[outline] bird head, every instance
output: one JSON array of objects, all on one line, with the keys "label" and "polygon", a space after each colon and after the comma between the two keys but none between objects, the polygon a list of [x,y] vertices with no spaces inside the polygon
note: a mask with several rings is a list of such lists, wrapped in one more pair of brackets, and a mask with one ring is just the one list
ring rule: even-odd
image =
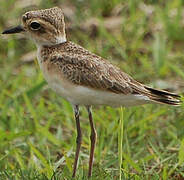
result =
[{"label": "bird head", "polygon": [[21,25],[16,26],[16,27],[5,30],[2,34],[24,33],[25,33],[31,37],[35,42],[38,46],[43,45],[47,46],[52,45],[54,45],[66,42],[65,26],[64,17],[63,13],[61,9],[57,7],[56,7],[48,9],[33,11],[26,12],[22,17],[22,21]]}]

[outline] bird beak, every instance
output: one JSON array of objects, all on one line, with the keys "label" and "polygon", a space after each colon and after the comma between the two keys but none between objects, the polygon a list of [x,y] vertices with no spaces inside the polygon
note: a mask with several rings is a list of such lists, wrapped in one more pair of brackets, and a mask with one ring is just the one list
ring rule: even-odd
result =
[{"label": "bird beak", "polygon": [[6,30],[1,33],[3,34],[10,34],[19,33],[25,31],[23,27],[20,25],[19,26],[12,28]]}]

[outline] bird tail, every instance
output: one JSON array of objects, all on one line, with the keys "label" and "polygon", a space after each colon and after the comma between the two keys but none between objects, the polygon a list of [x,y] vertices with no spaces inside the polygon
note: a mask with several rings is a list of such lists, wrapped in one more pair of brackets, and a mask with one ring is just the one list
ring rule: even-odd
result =
[{"label": "bird tail", "polygon": [[172,93],[162,90],[159,90],[155,89],[145,86],[145,89],[147,89],[149,93],[147,94],[149,94],[149,98],[153,101],[157,103],[166,104],[174,106],[178,106],[181,105],[181,101],[180,99],[181,97],[179,95]]}]

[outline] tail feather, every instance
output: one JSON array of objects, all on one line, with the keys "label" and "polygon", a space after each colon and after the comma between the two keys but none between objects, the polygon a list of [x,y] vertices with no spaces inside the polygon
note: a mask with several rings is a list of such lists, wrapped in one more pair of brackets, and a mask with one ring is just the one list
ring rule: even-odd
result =
[{"label": "tail feather", "polygon": [[180,96],[176,94],[168,92],[163,90],[159,90],[148,87],[144,87],[150,92],[149,94],[149,98],[155,102],[165,104],[176,106],[179,106],[181,103]]},{"label": "tail feather", "polygon": [[181,98],[180,97],[178,94],[172,93],[167,91],[154,89],[149,87],[144,87],[148,90],[149,90],[155,94],[159,95],[163,94],[161,95],[169,96],[177,98]]}]

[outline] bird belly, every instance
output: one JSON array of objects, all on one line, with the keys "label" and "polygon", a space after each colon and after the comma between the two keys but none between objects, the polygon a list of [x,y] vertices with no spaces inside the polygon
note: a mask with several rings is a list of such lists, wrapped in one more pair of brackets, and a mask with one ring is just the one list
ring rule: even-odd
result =
[{"label": "bird belly", "polygon": [[99,90],[94,89],[82,86],[79,86],[65,81],[67,80],[62,80],[50,79],[46,78],[49,85],[55,92],[63,97],[68,100],[71,104],[76,105],[106,105],[115,107],[122,106],[132,106],[144,104],[148,103],[150,101],[148,97],[141,95],[137,95],[129,94],[131,95],[116,94],[116,93]]},{"label": "bird belly", "polygon": [[94,89],[82,86],[73,86],[73,88],[71,90],[71,94],[69,98],[68,99],[72,104],[87,105],[106,105],[114,107],[125,106],[132,106],[144,104],[149,103],[149,98],[141,95],[134,95],[132,94],[128,95],[118,94],[111,92]]}]

